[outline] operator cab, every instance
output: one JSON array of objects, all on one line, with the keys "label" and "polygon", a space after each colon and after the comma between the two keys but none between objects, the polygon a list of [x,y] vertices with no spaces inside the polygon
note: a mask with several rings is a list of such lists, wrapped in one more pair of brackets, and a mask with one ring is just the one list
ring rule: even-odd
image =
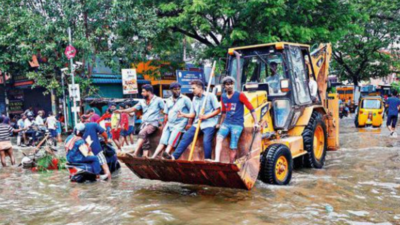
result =
[{"label": "operator cab", "polygon": [[[302,112],[306,106],[313,104],[312,98],[309,87],[309,75],[315,77],[311,67],[308,62],[310,62],[309,46],[287,43],[274,43],[274,44],[250,46],[246,47],[229,49],[227,73],[238,81],[237,88],[245,91],[258,90],[267,91],[268,100],[272,103],[271,110],[275,129],[280,130],[287,131],[295,125]],[[321,97],[316,96],[317,102]],[[247,87],[251,86],[251,90]]]}]

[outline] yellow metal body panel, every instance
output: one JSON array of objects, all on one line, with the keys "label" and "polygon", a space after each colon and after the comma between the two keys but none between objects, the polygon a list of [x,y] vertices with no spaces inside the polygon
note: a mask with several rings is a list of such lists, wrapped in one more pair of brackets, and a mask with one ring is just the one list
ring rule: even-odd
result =
[{"label": "yellow metal body panel", "polygon": [[339,141],[339,98],[338,94],[334,93],[332,93],[328,95],[328,112],[326,120],[327,129],[328,135],[328,139],[327,146],[328,150],[336,150],[338,149],[340,144]]},{"label": "yellow metal body panel", "polygon": [[275,42],[273,43],[264,44],[254,45],[239,47],[229,48],[228,53],[232,52],[236,50],[250,49],[255,48],[265,47],[272,46],[278,46],[279,49],[281,47],[279,46],[284,46],[285,44],[295,46],[297,46],[309,48],[311,47],[308,45],[296,43],[284,42]]},{"label": "yellow metal body panel", "polygon": [[[382,98],[378,97],[369,96],[361,98],[358,113],[358,122],[359,126],[363,126],[370,125],[377,127],[381,126],[383,122],[384,104],[382,100]],[[381,108],[377,109],[368,109],[362,108],[363,106],[362,102],[367,99],[380,101]],[[372,119],[368,119],[370,112],[372,115]]]},{"label": "yellow metal body panel", "polygon": [[283,138],[281,139],[277,139],[270,141],[265,141],[265,145],[268,146],[272,145],[273,144],[283,144],[287,146],[290,150],[292,155],[292,158],[296,158],[305,154],[307,154],[307,153],[304,149],[303,144],[303,140],[302,136],[292,136],[290,137]]}]

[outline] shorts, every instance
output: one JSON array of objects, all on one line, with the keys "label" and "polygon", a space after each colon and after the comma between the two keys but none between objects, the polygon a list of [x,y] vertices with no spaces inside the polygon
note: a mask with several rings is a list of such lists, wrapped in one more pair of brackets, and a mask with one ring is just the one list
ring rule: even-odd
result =
[{"label": "shorts", "polygon": [[138,136],[139,138],[145,141],[147,141],[147,140],[149,136],[150,135],[154,133],[157,129],[158,128],[150,124],[143,124],[141,127],[141,129]]},{"label": "shorts", "polygon": [[129,135],[134,134],[135,127],[133,126],[129,126],[128,131],[128,133]]},{"label": "shorts", "polygon": [[117,128],[119,129],[112,129],[111,131],[112,137],[112,139],[117,140],[121,139],[120,138],[121,133],[121,129]]},{"label": "shorts", "polygon": [[100,151],[96,156],[98,157],[100,165],[108,164],[107,163],[107,161],[103,153],[103,151]]},{"label": "shorts", "polygon": [[1,141],[0,144],[0,151],[3,151],[11,149],[12,147],[11,141]]},{"label": "shorts", "polygon": [[217,137],[226,138],[229,134],[229,133],[231,134],[230,145],[231,150],[236,150],[237,148],[239,139],[244,128],[243,126],[237,125],[226,124],[222,124],[217,134]]},{"label": "shorts", "polygon": [[160,144],[167,145],[165,146],[169,145],[175,148],[177,145],[179,140],[182,133],[180,130],[171,128],[172,127],[166,126],[165,127],[163,130],[162,135],[160,139]]},{"label": "shorts", "polygon": [[398,117],[398,115],[388,115],[387,121],[387,125],[388,127],[391,126],[393,128],[395,128],[397,123]]},{"label": "shorts", "polygon": [[51,137],[56,138],[57,136],[58,135],[56,130],[54,129],[49,129],[49,134],[50,132]]}]

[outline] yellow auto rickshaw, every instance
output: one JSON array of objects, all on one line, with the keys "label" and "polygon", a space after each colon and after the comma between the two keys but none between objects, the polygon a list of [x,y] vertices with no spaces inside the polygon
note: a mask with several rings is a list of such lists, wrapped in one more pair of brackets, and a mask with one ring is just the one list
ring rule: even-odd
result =
[{"label": "yellow auto rickshaw", "polygon": [[384,112],[384,103],[382,97],[378,96],[363,96],[365,97],[361,97],[358,108],[357,108],[355,120],[355,126],[358,127],[363,127],[368,126],[379,127],[381,126],[383,122]]}]

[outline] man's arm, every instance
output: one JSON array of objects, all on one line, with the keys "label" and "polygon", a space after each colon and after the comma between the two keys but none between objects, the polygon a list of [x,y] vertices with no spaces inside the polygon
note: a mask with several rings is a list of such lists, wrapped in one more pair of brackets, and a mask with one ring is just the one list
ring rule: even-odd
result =
[{"label": "man's arm", "polygon": [[116,110],[113,112],[118,113],[131,113],[136,112],[136,111],[141,109],[141,106],[139,101],[136,105],[128,109],[120,110]]},{"label": "man's arm", "polygon": [[226,117],[226,111],[225,104],[224,104],[222,96],[221,97],[221,101],[220,99],[221,105],[221,112],[222,112],[220,120],[216,127],[217,128],[219,128],[222,124],[224,121]]},{"label": "man's arm", "polygon": [[200,115],[199,118],[200,119],[204,120],[207,119],[217,116],[221,111],[221,108],[215,95],[211,94],[210,93],[211,97],[210,99],[212,107],[215,109],[214,111],[206,115]]},{"label": "man's arm", "polygon": [[252,117],[253,117],[254,125],[255,129],[258,129],[259,125],[257,121],[257,116],[255,112],[255,110],[251,103],[250,103],[248,99],[244,93],[240,93],[239,99],[246,107],[251,113]]}]

